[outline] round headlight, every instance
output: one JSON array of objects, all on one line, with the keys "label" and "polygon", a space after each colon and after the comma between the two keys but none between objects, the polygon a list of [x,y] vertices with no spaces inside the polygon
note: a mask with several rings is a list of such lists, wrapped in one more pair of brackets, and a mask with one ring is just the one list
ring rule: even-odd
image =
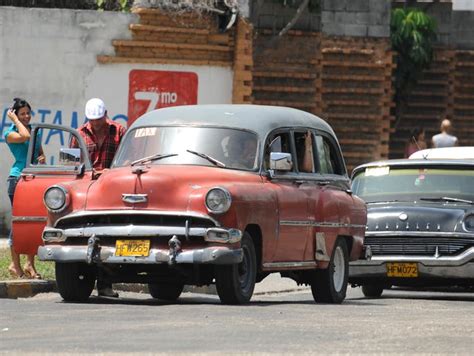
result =
[{"label": "round headlight", "polygon": [[464,222],[463,222],[465,230],[470,232],[474,231],[474,214],[470,214],[472,215],[468,215],[464,218]]},{"label": "round headlight", "polygon": [[45,191],[44,198],[44,202],[46,206],[49,210],[55,211],[59,211],[67,206],[67,199],[68,195],[66,190],[64,188],[57,186],[52,186]]},{"label": "round headlight", "polygon": [[222,188],[213,188],[207,193],[205,201],[206,206],[209,211],[213,213],[224,213],[230,208],[232,200],[230,193],[226,189]]}]

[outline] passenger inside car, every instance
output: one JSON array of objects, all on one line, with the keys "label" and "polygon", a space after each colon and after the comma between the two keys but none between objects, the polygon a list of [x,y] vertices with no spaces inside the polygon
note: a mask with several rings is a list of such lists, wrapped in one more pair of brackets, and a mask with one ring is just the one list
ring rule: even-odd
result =
[{"label": "passenger inside car", "polygon": [[246,169],[254,169],[256,162],[257,141],[255,137],[247,135],[239,134],[235,134],[228,137],[227,148],[226,146],[227,156],[227,162],[226,166],[231,168]]},{"label": "passenger inside car", "polygon": [[297,157],[298,164],[298,168],[300,172],[309,173],[314,173],[315,169],[314,164],[312,137],[310,130],[305,133],[301,133],[297,132],[295,134],[295,141]]}]

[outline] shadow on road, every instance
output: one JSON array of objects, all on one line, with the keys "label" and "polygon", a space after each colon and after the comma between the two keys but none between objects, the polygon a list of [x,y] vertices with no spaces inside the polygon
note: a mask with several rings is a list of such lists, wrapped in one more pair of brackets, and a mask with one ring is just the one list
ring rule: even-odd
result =
[{"label": "shadow on road", "polygon": [[[60,301],[59,303],[71,304],[94,305],[106,304],[107,305],[133,305],[148,306],[195,305],[216,305],[216,306],[248,308],[257,307],[269,307],[279,305],[333,305],[335,304],[315,303],[313,299],[282,300],[261,300],[262,295],[260,295],[249,303],[240,305],[230,305],[222,304],[217,296],[213,297],[203,294],[194,294],[191,296],[187,295],[179,298],[178,300],[169,302],[138,295],[135,297],[122,296],[118,299],[105,297],[91,296],[87,302],[81,303],[68,302]],[[354,306],[381,306],[376,300],[364,298],[352,298],[346,300],[340,305],[341,307]]]}]

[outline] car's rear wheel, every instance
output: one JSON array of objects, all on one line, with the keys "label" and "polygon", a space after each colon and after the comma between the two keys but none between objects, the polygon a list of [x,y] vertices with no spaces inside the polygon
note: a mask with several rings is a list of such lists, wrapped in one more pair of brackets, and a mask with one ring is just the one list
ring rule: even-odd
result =
[{"label": "car's rear wheel", "polygon": [[62,263],[56,262],[55,266],[56,282],[59,293],[64,300],[69,302],[82,302],[87,300],[90,296],[94,287],[96,276],[96,272],[95,268],[84,263]]},{"label": "car's rear wheel", "polygon": [[362,293],[363,293],[365,297],[372,298],[378,298],[382,295],[384,287],[380,285],[374,284],[365,284],[363,285],[362,286]]},{"label": "car's rear wheel", "polygon": [[243,259],[241,263],[232,265],[216,266],[216,289],[222,303],[229,304],[243,304],[249,302],[253,294],[256,278],[256,273],[257,269],[255,248],[252,239],[248,233],[244,233],[241,243],[241,247],[243,251]]},{"label": "car's rear wheel", "polygon": [[180,283],[176,284],[162,283],[149,283],[148,287],[150,295],[154,298],[169,301],[173,301],[178,299],[182,292],[185,284]]},{"label": "car's rear wheel", "polygon": [[316,270],[311,284],[311,288],[314,300],[321,303],[330,303],[339,304],[345,299],[348,281],[349,259],[347,244],[343,238],[338,238],[334,247],[328,268],[323,270]]}]

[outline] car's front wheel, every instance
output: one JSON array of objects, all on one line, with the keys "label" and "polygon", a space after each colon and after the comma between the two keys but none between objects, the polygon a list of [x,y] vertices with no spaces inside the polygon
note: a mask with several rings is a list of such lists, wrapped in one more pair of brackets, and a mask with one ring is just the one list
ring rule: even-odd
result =
[{"label": "car's front wheel", "polygon": [[382,295],[383,291],[383,286],[374,284],[365,284],[363,285],[362,286],[362,293],[363,293],[365,297],[372,298],[378,298]]},{"label": "car's front wheel", "polygon": [[91,294],[96,280],[96,272],[95,268],[84,263],[62,263],[56,262],[55,266],[56,282],[59,293],[64,300],[70,302],[82,302],[87,300]]},{"label": "car's front wheel", "polygon": [[249,233],[244,233],[241,243],[241,247],[243,251],[243,259],[241,263],[232,265],[216,266],[216,289],[222,303],[229,304],[241,304],[249,302],[253,294],[255,285],[257,268],[255,247]]},{"label": "car's front wheel", "polygon": [[345,299],[348,282],[349,258],[347,244],[343,238],[338,238],[334,247],[328,268],[323,270],[316,270],[311,284],[311,288],[314,300],[321,303],[341,303]]},{"label": "car's front wheel", "polygon": [[175,284],[165,283],[149,283],[148,287],[150,295],[154,298],[169,301],[173,301],[178,299],[182,292],[185,284],[179,283]]}]

